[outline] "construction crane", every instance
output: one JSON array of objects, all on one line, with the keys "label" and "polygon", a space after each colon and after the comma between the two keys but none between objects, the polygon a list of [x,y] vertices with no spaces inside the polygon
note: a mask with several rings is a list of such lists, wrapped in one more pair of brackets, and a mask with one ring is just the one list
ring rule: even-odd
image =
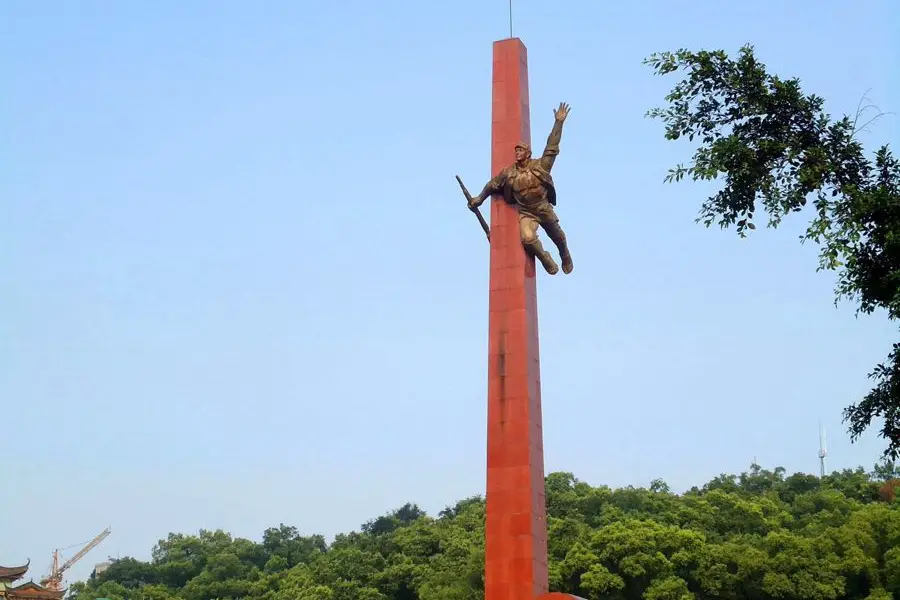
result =
[{"label": "construction crane", "polygon": [[111,532],[111,528],[107,528],[81,548],[77,553],[61,565],[59,563],[59,549],[54,550],[52,566],[50,573],[40,581],[41,585],[52,591],[62,591],[62,574],[82,558],[91,550],[101,543]]}]

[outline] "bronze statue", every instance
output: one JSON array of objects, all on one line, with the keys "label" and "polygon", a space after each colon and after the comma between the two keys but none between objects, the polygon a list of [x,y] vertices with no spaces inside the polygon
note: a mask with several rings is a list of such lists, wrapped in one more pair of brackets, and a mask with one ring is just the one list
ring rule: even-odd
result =
[{"label": "bronze statue", "polygon": [[557,202],[555,188],[550,172],[559,152],[563,124],[571,108],[565,103],[561,103],[554,111],[555,121],[542,156],[534,160],[529,145],[523,142],[516,145],[515,150],[516,162],[503,170],[488,182],[480,194],[470,199],[469,208],[476,209],[492,194],[502,193],[505,201],[518,206],[520,237],[525,249],[541,262],[547,272],[552,275],[558,273],[559,267],[543,246],[537,235],[537,230],[540,225],[559,249],[563,272],[567,274],[573,271],[573,261],[567,245],[566,238],[554,209]]}]

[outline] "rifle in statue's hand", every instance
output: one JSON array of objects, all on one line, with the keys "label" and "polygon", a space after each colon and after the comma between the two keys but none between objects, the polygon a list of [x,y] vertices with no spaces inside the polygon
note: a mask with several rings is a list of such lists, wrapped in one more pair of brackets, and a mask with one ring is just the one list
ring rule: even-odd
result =
[{"label": "rifle in statue's hand", "polygon": [[478,207],[474,206],[472,203],[472,197],[459,176],[457,174],[456,179],[467,201],[467,204],[469,208],[476,216],[489,242],[490,240],[490,229],[487,223],[483,217]]}]

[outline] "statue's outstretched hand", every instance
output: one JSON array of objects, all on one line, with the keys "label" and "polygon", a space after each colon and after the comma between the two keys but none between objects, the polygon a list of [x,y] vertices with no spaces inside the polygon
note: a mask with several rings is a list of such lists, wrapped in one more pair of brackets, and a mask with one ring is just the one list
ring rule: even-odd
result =
[{"label": "statue's outstretched hand", "polygon": [[563,122],[567,117],[570,109],[569,105],[564,102],[560,103],[560,104],[558,109],[554,109],[554,114],[557,121]]}]

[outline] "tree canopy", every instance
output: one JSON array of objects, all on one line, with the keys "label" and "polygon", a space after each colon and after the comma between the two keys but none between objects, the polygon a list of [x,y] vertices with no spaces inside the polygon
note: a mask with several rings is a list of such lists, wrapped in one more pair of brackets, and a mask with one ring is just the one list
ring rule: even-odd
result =
[{"label": "tree canopy", "polygon": [[[900,318],[900,164],[886,144],[869,157],[856,136],[880,115],[868,119],[865,108],[855,115],[834,119],[823,110],[824,98],[804,93],[797,78],[784,79],[769,73],[748,44],[733,60],[723,50],[694,52],[683,50],[653,54],[645,62],[659,75],[678,74],[684,76],[665,98],[668,106],[650,110],[648,116],[663,120],[667,140],[684,139],[699,144],[688,167],[680,164],[670,170],[666,180],[722,180],[722,188],[702,204],[698,220],[708,226],[733,227],[741,238],[756,228],[756,220],[764,213],[770,227],[776,227],[791,213],[806,212],[810,220],[803,239],[820,245],[820,269],[837,271],[836,297],[856,301],[860,313],[884,310],[892,321]],[[867,395],[844,410],[844,418],[854,441],[877,420],[884,422],[880,434],[887,442],[885,457],[900,458],[900,344],[895,344],[885,362],[876,366],[869,375],[875,385]]]},{"label": "tree canopy", "polygon": [[[875,471],[847,470],[822,478],[800,473],[787,476],[784,469],[767,470],[755,465],[741,475],[722,475],[681,495],[670,492],[664,481],[656,480],[647,488],[592,486],[567,473],[552,473],[546,478],[550,589],[573,593],[588,599],[647,600],[778,600],[900,599],[900,503],[890,484],[900,473],[892,463],[883,463]],[[484,502],[479,496],[462,500],[431,517],[410,503],[364,524],[359,531],[338,535],[329,545],[321,535],[305,535],[285,523],[265,530],[260,541],[236,538],[225,532],[202,530],[194,535],[170,534],[155,546],[148,561],[123,557],[97,576],[70,586],[69,600],[389,600],[483,600],[484,540]]]}]

